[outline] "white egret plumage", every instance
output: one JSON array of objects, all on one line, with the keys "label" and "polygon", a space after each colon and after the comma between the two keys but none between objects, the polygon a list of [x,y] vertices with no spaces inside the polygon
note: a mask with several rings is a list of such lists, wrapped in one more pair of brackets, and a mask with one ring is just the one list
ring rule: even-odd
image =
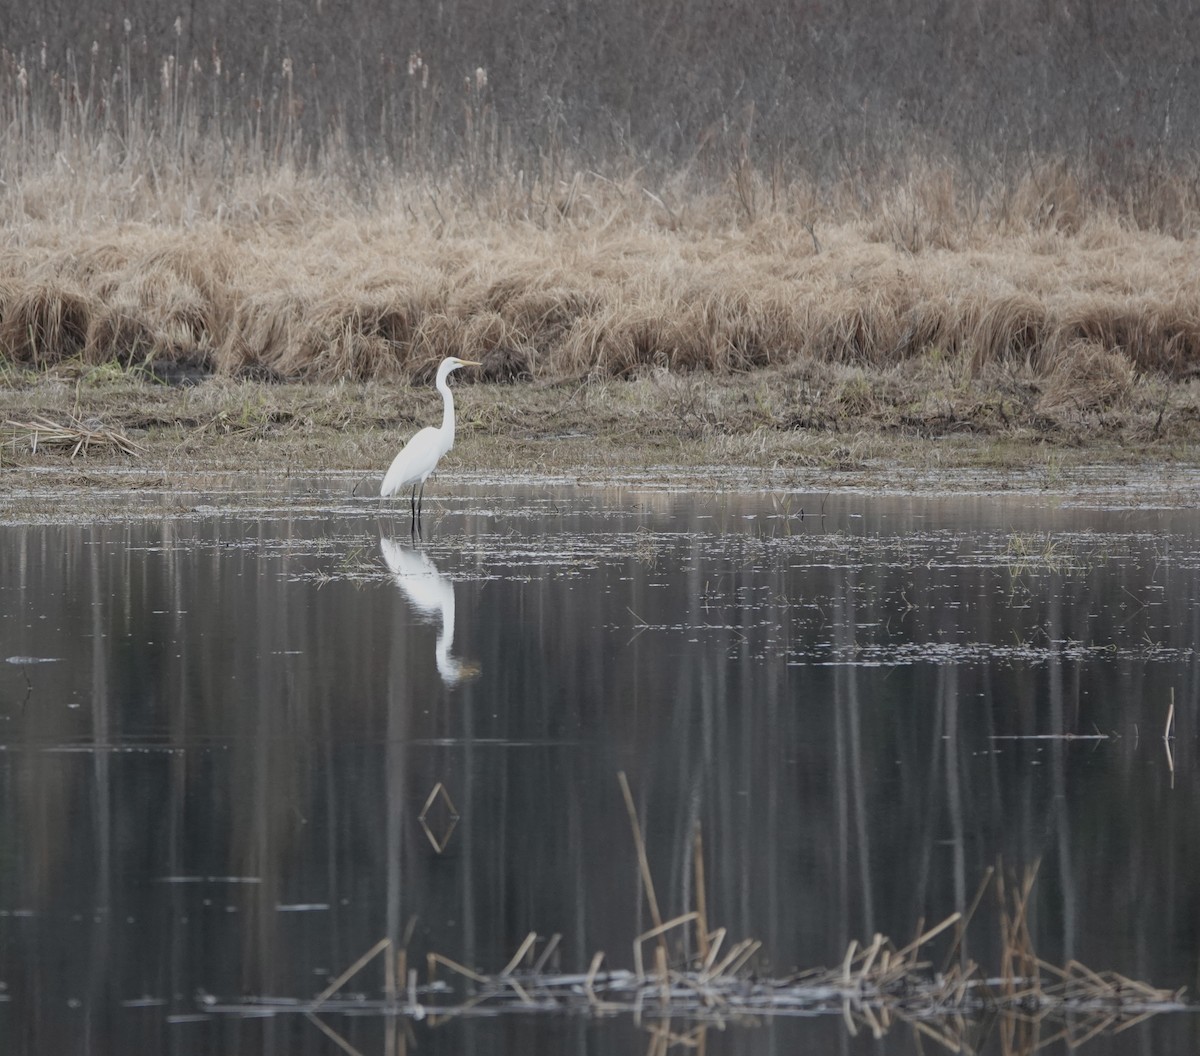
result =
[{"label": "white egret plumage", "polygon": [[440,428],[430,427],[423,428],[412,437],[395,457],[386,474],[381,487],[380,495],[385,498],[400,494],[403,489],[411,486],[412,517],[414,526],[419,522],[424,485],[427,478],[434,470],[440,460],[453,446],[456,422],[453,396],[447,382],[450,372],[469,366],[479,367],[480,363],[447,356],[439,366],[436,377],[436,387],[443,397],[443,421]]}]

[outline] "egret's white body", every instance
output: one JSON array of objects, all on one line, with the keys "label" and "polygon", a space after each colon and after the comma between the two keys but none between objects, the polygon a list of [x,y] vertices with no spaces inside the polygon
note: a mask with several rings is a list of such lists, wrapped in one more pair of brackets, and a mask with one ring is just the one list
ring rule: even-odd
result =
[{"label": "egret's white body", "polygon": [[382,555],[396,583],[416,610],[423,615],[441,619],[441,627],[436,640],[435,659],[439,674],[448,686],[476,676],[479,668],[471,662],[459,660],[451,655],[455,623],[455,599],[453,583],[439,572],[435,564],[422,552],[384,536],[380,539]]},{"label": "egret's white body", "polygon": [[436,388],[442,393],[444,406],[443,421],[440,428],[426,427],[417,432],[395,457],[385,476],[380,493],[383,498],[400,494],[405,487],[412,487],[412,506],[414,523],[419,516],[419,501],[423,499],[424,481],[435,469],[440,460],[453,446],[455,434],[455,416],[453,396],[447,382],[448,375],[454,370],[468,366],[480,366],[477,362],[448,357],[439,366],[436,377]]}]

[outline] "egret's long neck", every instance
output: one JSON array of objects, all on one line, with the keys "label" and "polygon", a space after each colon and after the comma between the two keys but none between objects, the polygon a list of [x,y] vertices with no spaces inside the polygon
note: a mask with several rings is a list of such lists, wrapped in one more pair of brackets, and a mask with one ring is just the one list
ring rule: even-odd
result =
[{"label": "egret's long neck", "polygon": [[437,387],[442,394],[444,403],[443,423],[440,429],[444,451],[449,451],[453,444],[455,435],[455,422],[454,403],[452,393],[447,383],[446,376],[440,376],[437,382]]}]

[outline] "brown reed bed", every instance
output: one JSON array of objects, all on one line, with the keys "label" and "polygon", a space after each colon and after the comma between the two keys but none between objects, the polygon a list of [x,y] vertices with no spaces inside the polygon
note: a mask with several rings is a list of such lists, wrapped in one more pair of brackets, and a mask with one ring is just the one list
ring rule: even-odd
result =
[{"label": "brown reed bed", "polygon": [[[965,379],[987,378],[1000,418],[1008,416],[1002,374],[1019,372],[1047,417],[1123,409],[1146,383],[1180,385],[1190,415],[1200,363],[1200,295],[1193,277],[1200,189],[1185,127],[1195,119],[1178,78],[1157,79],[1187,53],[1193,24],[1115,19],[1105,34],[1105,64],[1125,63],[1125,75],[1088,85],[1070,71],[1079,51],[1072,19],[1038,34],[1046,126],[1037,139],[1015,136],[1027,118],[1029,12],[1016,6],[987,27],[927,13],[958,46],[930,51],[908,32],[924,19],[884,9],[728,20],[727,4],[695,14],[714,34],[752,41],[728,85],[695,95],[696,37],[657,26],[651,51],[623,72],[629,84],[654,73],[627,101],[627,137],[606,135],[622,109],[589,84],[549,75],[551,56],[575,73],[595,60],[611,81],[612,60],[603,38],[638,23],[640,8],[595,14],[596,47],[535,43],[546,22],[537,16],[490,74],[462,46],[492,50],[489,19],[504,24],[530,6],[514,0],[430,27],[413,12],[371,16],[361,3],[336,20],[308,12],[282,35],[227,11],[210,19],[150,12],[118,20],[85,5],[70,23],[51,27],[18,11],[0,57],[0,379],[71,362],[145,368],[170,381],[206,375],[313,381],[422,379],[443,355],[487,356],[487,381],[629,378],[651,370],[728,374],[786,365],[853,367],[871,377],[931,360]],[[885,99],[908,99],[908,118],[866,106],[854,79],[831,78],[817,26],[866,48],[912,48],[868,78]],[[996,100],[972,96],[983,56],[995,62]],[[392,41],[369,57],[355,33]],[[785,93],[768,70],[779,67],[800,80]],[[548,104],[567,124],[530,117]],[[619,52],[632,57],[646,41],[627,40]]]},{"label": "brown reed bed", "polygon": [[296,179],[297,209],[245,224],[201,216],[189,224],[115,225],[23,217],[8,227],[0,281],[0,354],[11,368],[44,370],[66,361],[146,367],[171,377],[180,371],[278,379],[379,380],[422,378],[443,355],[486,357],[485,380],[508,381],[632,376],[650,369],[725,374],[793,363],[837,364],[874,373],[929,359],[951,363],[964,378],[992,369],[1028,369],[1040,382],[1046,408],[1120,406],[1146,377],[1186,384],[1200,372],[1200,295],[1191,279],[1192,248],[1173,238],[1131,229],[1103,210],[1072,227],[995,221],[968,228],[957,214],[924,216],[914,222],[935,229],[960,226],[954,245],[915,250],[891,237],[866,211],[819,204],[799,187],[768,216],[746,222],[723,194],[682,188],[684,220],[670,224],[634,180],[622,186],[582,173],[570,216],[537,223],[497,188],[495,201],[478,211],[420,184],[398,185],[367,209],[345,205],[334,193]]},{"label": "brown reed bed", "polygon": [[[257,999],[232,1003],[211,1000],[205,1007],[211,1014],[303,1014],[344,1048],[348,1043],[318,1014],[348,1012],[439,1024],[464,1017],[521,1014],[629,1015],[650,1032],[661,1052],[677,1045],[695,1047],[708,1027],[737,1023],[751,1025],[769,1016],[839,1016],[851,1035],[867,1032],[877,1039],[903,1028],[952,1052],[974,1053],[997,1034],[1004,1052],[1030,1054],[1060,1040],[1073,1049],[1100,1035],[1120,1033],[1151,1016],[1187,1008],[1181,991],[1164,990],[1110,971],[1098,972],[1074,960],[1058,967],[1037,956],[1030,927],[1031,901],[1038,869],[1035,863],[1016,878],[1000,868],[987,870],[969,906],[900,944],[878,933],[868,942],[851,941],[840,964],[773,977],[758,970],[759,939],[734,940],[708,920],[703,840],[697,828],[693,843],[693,909],[663,921],[632,794],[623,772],[618,777],[629,818],[646,905],[653,925],[633,940],[632,967],[613,967],[605,953],[595,953],[586,972],[564,973],[551,968],[562,936],[542,937],[531,931],[502,969],[487,974],[435,951],[426,955],[426,981],[410,963],[408,950],[384,937],[312,999]],[[968,931],[987,895],[993,896],[1000,937],[998,963],[986,969],[968,957]],[[383,993],[377,998],[338,995],[376,959],[384,965]]]},{"label": "brown reed bed", "polygon": [[[689,157],[572,153],[551,136],[533,161],[505,144],[486,71],[470,78],[453,108],[419,55],[398,71],[382,153],[313,122],[318,96],[304,112],[291,58],[251,74],[225,66],[215,49],[183,59],[181,29],[164,24],[166,53],[115,22],[89,55],[0,52],[0,397],[7,417],[24,422],[35,411],[61,420],[53,382],[99,370],[170,384],[235,379],[257,400],[259,383],[423,385],[446,354],[484,360],[481,380],[514,385],[486,402],[497,426],[522,402],[539,418],[557,385],[585,416],[607,401],[606,382],[647,382],[624,405],[644,404],[643,434],[653,444],[670,424],[680,444],[742,435],[746,450],[779,447],[779,461],[826,457],[763,441],[762,433],[839,434],[827,447],[855,463],[864,444],[885,449],[895,439],[977,436],[1074,448],[1107,441],[1145,457],[1191,457],[1200,434],[1200,290],[1193,278],[1200,195],[1191,158],[1151,154],[1126,157],[1119,182],[1101,178],[1083,155],[1036,151],[1012,165],[938,154],[898,136],[887,164],[811,165],[781,150],[756,155],[746,131],[704,132],[705,148]],[[573,396],[585,382],[600,399]]]},{"label": "brown reed bed", "polygon": [[[37,392],[46,379],[124,375],[130,386],[233,379],[255,400],[261,383],[358,384],[396,400],[395,385],[409,386],[402,403],[419,407],[435,362],[450,354],[483,360],[482,379],[505,387],[474,402],[498,416],[492,423],[465,421],[463,437],[513,421],[505,406],[575,416],[558,433],[605,428],[590,415],[614,397],[606,381],[639,383],[616,403],[646,405],[645,438],[671,431],[680,443],[765,432],[782,459],[824,459],[823,447],[856,451],[855,433],[887,438],[978,437],[1070,448],[1120,444],[1116,457],[1185,457],[1200,437],[1200,293],[1190,280],[1190,245],[1099,216],[1079,229],[974,230],[958,249],[908,250],[876,240],[863,218],[819,220],[815,242],[801,202],[752,224],[739,221],[719,196],[696,200],[673,230],[647,196],[594,179],[591,200],[543,227],[497,208],[478,217],[442,199],[445,231],[416,187],[399,187],[369,210],[320,205],[242,225],[203,219],[188,225],[104,225],[27,220],[9,231],[0,263],[0,394],[9,418],[23,420],[57,391]],[[341,426],[361,427],[350,407]],[[808,442],[792,453],[788,433]],[[168,396],[128,397],[161,404]]]}]

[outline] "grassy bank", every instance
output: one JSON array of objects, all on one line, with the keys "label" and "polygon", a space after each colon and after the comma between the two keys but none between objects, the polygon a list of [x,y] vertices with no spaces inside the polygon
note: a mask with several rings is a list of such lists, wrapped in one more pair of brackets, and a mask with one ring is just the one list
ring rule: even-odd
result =
[{"label": "grassy bank", "polygon": [[[181,17],[139,26],[94,10],[47,41],[34,21],[17,25],[22,43],[0,51],[0,392],[4,465],[28,466],[61,457],[166,459],[173,451],[212,465],[242,459],[359,469],[382,464],[414,425],[438,416],[426,386],[439,359],[453,353],[485,363],[463,406],[462,453],[482,466],[553,464],[834,466],[881,462],[1022,466],[1049,452],[1062,461],[1189,461],[1200,438],[1200,285],[1195,281],[1200,185],[1181,122],[1194,120],[1179,79],[1159,81],[1155,62],[1130,62],[1144,80],[1140,118],[1119,93],[1086,112],[1075,57],[1119,37],[1142,57],[1169,58],[1192,22],[1088,24],[1054,17],[1035,54],[1040,126],[1016,149],[1015,129],[1029,114],[1030,75],[1002,58],[1028,56],[1028,18],[1014,9],[993,26],[953,22],[927,38],[919,3],[883,38],[877,17],[853,21],[862,46],[894,43],[907,58],[869,76],[899,79],[868,106],[852,78],[820,93],[782,90],[760,63],[730,59],[705,95],[688,78],[712,40],[732,35],[775,48],[792,78],[816,77],[843,18],[771,7],[772,18],[696,34],[690,21],[645,26],[676,78],[646,64],[642,100],[595,98],[575,83],[542,84],[541,53],[572,69],[592,51],[479,55],[459,70],[450,26],[409,25],[413,39],[434,35],[439,49],[395,51],[375,79],[345,39],[319,10],[243,35],[233,12],[222,33]],[[536,100],[559,107],[554,120],[531,119]],[[996,63],[988,95],[977,62]],[[939,56],[938,41],[962,39],[963,49]],[[600,33],[601,44],[627,24],[618,19]]]},{"label": "grassy bank", "polygon": [[292,176],[236,183],[193,216],[154,214],[149,198],[135,207],[112,187],[48,177],[6,229],[0,265],[0,423],[0,458],[6,468],[135,462],[171,472],[248,466],[380,471],[416,425],[436,421],[441,408],[428,380],[445,354],[482,359],[484,370],[458,375],[460,443],[449,464],[501,471],[601,472],[728,465],[792,472],[798,481],[831,470],[886,484],[890,466],[1022,469],[1030,466],[1194,462],[1200,437],[1200,290],[1194,280],[1194,241],[1136,228],[1101,208],[1070,213],[1070,174],[1048,169],[974,213],[956,196],[949,172],[897,190],[874,211],[796,184],[777,191],[764,178],[707,191],[680,182],[673,190],[582,174],[537,207],[499,184],[485,203],[442,185],[397,183],[365,205],[335,182]]},{"label": "grassy bank", "polygon": [[[710,487],[764,486],[813,490],[844,486],[872,488],[1101,490],[1138,484],[1123,501],[1193,502],[1195,485],[1186,469],[1196,464],[1195,413],[1178,390],[1164,383],[1139,382],[1120,408],[1082,417],[1064,408],[1053,417],[1036,412],[1036,384],[1016,378],[960,379],[943,364],[924,364],[918,369],[869,372],[847,366],[803,364],[727,376],[651,372],[637,379],[456,385],[459,440],[439,471],[447,479],[481,472],[599,483],[647,475]],[[0,496],[112,487],[114,469],[133,473],[120,479],[168,491],[213,473],[257,471],[265,482],[330,470],[361,474],[358,494],[373,495],[394,452],[418,425],[437,421],[441,404],[429,385],[244,381],[215,377],[191,386],[168,386],[140,374],[104,368],[70,372],[61,368],[30,383],[0,388]]]}]

